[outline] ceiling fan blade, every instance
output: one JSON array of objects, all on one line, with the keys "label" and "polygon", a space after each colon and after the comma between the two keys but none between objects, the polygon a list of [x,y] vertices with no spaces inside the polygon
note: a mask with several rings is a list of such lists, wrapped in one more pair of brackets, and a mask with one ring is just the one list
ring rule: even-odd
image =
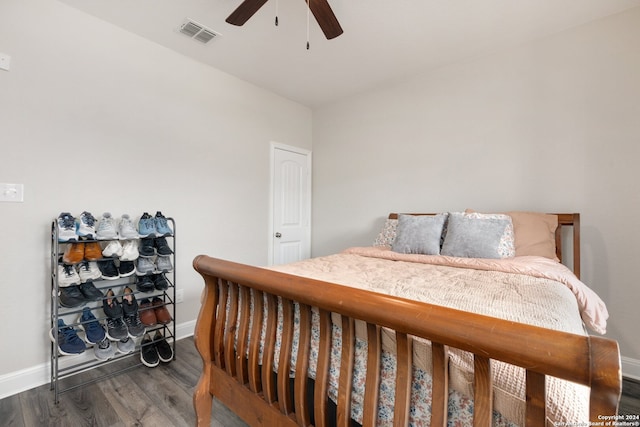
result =
[{"label": "ceiling fan blade", "polygon": [[[308,0],[310,9],[326,37],[328,39],[332,39],[342,34],[343,30],[340,25],[327,0]],[[304,0],[306,4],[307,0]]]},{"label": "ceiling fan blade", "polygon": [[259,10],[268,0],[245,0],[227,17],[226,22],[237,26],[241,26]]}]

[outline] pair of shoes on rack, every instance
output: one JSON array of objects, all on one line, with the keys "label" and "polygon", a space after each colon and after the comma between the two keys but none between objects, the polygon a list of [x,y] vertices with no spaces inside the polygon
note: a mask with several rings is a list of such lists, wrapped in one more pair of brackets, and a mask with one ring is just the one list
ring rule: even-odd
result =
[{"label": "pair of shoes on rack", "polygon": [[94,351],[94,356],[97,360],[104,361],[108,360],[114,357],[116,352],[116,346],[112,345],[106,334],[104,327],[96,318],[89,307],[84,307],[78,321],[78,328],[84,331],[85,338],[84,339],[86,343],[93,345]]},{"label": "pair of shoes on rack", "polygon": [[105,259],[98,261],[98,267],[101,273],[101,278],[107,280],[114,280],[119,278],[131,276],[135,273],[135,265],[133,261],[125,261],[119,260],[117,265],[113,259]]},{"label": "pair of shoes on rack", "polygon": [[49,336],[52,342],[56,343],[56,329],[57,331],[57,349],[60,355],[75,355],[83,353],[86,349],[86,346],[83,340],[77,335],[77,331],[71,326],[66,325],[63,319],[58,319],[57,326],[52,328],[49,332]]},{"label": "pair of shoes on rack", "polygon": [[171,272],[173,268],[171,261],[170,256],[162,256],[158,255],[160,256],[155,257],[155,261],[153,258],[141,257],[136,261],[136,275],[141,276]]},{"label": "pair of shoes on rack", "polygon": [[154,217],[153,217],[146,212],[139,218],[138,225],[138,232],[141,237],[148,237],[152,236],[156,237],[169,236],[173,234],[173,232],[168,224],[167,218],[159,211],[157,211]]},{"label": "pair of shoes on rack", "polygon": [[93,280],[101,278],[101,273],[96,262],[92,261],[83,260],[76,266],[69,264],[64,264],[61,258],[57,268],[57,273],[58,283],[60,287],[71,286],[71,285],[84,283]]},{"label": "pair of shoes on rack", "polygon": [[101,300],[103,296],[102,292],[98,289],[96,287],[93,282],[89,280],[78,285],[75,284],[71,285],[59,286],[57,298],[60,306],[68,308],[72,308],[82,306],[88,302]]},{"label": "pair of shoes on rack", "polygon": [[146,327],[142,323],[140,319],[138,303],[132,290],[128,286],[125,287],[121,296],[121,302],[117,299],[112,289],[108,290],[106,296],[103,300],[103,310],[107,318],[107,337],[114,341],[121,341],[130,338],[136,338],[142,336],[146,331]]},{"label": "pair of shoes on rack", "polygon": [[128,214],[123,214],[120,220],[118,221],[108,212],[104,212],[98,224],[96,234],[96,238],[99,240],[109,240],[118,239],[122,240],[137,239],[140,237],[133,222],[130,218]]},{"label": "pair of shoes on rack", "polygon": [[138,291],[142,292],[147,293],[151,292],[155,290],[164,290],[168,289],[169,285],[169,281],[166,277],[165,273],[159,273],[157,274],[148,275],[142,276],[138,276],[136,280],[136,287]]},{"label": "pair of shoes on rack", "polygon": [[141,257],[151,258],[156,255],[168,256],[174,253],[167,242],[166,237],[147,237],[141,239],[140,244],[139,252]]},{"label": "pair of shoes on rack", "polygon": [[148,367],[154,367],[158,366],[160,362],[169,362],[173,359],[174,353],[172,348],[160,331],[161,330],[157,330],[153,338],[148,334],[145,335],[141,343],[140,357],[143,364]]},{"label": "pair of shoes on rack", "polygon": [[67,264],[78,264],[84,260],[91,261],[95,261],[102,258],[102,248],[98,242],[74,242],[67,245],[62,258],[63,262]]},{"label": "pair of shoes on rack", "polygon": [[117,240],[112,240],[102,251],[102,255],[105,257],[116,257],[123,261],[132,261],[136,260],[139,256],[138,245],[138,240],[125,240],[124,244]]},{"label": "pair of shoes on rack", "polygon": [[78,219],[74,217],[68,212],[61,212],[57,219],[57,226],[58,242],[68,242],[79,241],[81,236],[87,239],[93,239],[96,234],[95,225],[96,221],[92,214],[84,210]]},{"label": "pair of shoes on rack", "polygon": [[169,324],[172,320],[171,314],[170,314],[165,302],[160,297],[155,297],[151,300],[146,298],[140,300],[140,307],[139,312],[142,323],[147,326],[153,326],[157,324]]}]

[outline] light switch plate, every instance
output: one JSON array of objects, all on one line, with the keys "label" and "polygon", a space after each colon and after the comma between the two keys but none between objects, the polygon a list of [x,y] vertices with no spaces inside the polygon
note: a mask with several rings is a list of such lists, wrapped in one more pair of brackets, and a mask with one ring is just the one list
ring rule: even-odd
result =
[{"label": "light switch plate", "polygon": [[0,202],[24,202],[24,185],[20,184],[0,183]]},{"label": "light switch plate", "polygon": [[11,58],[8,54],[0,53],[0,69],[2,69],[8,71],[10,70],[10,66]]}]

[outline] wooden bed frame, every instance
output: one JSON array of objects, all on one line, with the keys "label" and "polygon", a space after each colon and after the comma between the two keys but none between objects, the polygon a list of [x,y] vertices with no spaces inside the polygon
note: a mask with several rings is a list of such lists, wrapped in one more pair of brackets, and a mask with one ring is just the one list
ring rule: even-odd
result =
[{"label": "wooden bed frame", "polygon": [[[432,341],[433,377],[431,426],[446,426],[448,394],[448,347],[458,348],[474,354],[474,426],[490,426],[492,421],[492,403],[491,358],[526,368],[526,425],[544,426],[546,417],[545,375],[550,375],[590,387],[590,421],[602,422],[601,416],[616,415],[621,388],[620,357],[617,342],[600,337],[575,335],[314,280],[200,255],[193,260],[193,267],[204,277],[205,289],[195,332],[195,344],[203,360],[203,370],[193,397],[198,426],[209,426],[214,396],[251,426],[309,426],[313,416],[316,427],[330,425],[327,394],[332,312],[341,314],[343,335],[336,421],[338,426],[350,426],[351,395],[356,319],[366,322],[368,345],[367,366],[380,366],[381,328],[396,330],[398,372],[396,378],[394,426],[408,426],[410,404],[412,357],[412,335]],[[283,319],[282,343],[277,374],[273,374],[275,339],[277,320],[275,315],[265,319],[266,331],[264,360],[259,364],[260,316],[249,325],[250,292],[254,292],[254,311],[263,312],[263,294],[270,314],[277,313],[277,297],[282,297]],[[380,372],[369,368],[366,374],[363,426],[376,425]],[[312,307],[318,307],[320,315],[320,341],[316,379],[312,387],[307,379]],[[295,380],[289,378],[293,332],[294,301],[300,304],[300,337]],[[573,227],[574,267],[579,275],[579,214],[559,214],[559,225]],[[559,259],[563,247],[558,243]]]}]

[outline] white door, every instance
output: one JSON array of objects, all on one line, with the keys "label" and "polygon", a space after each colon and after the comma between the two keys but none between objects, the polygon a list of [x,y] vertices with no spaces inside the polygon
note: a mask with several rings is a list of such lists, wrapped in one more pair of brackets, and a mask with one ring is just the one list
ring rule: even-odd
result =
[{"label": "white door", "polygon": [[271,143],[272,175],[271,189],[272,199],[272,224],[271,231],[270,260],[271,264],[281,264],[298,261],[310,257],[311,187],[311,152],[306,150],[275,143]]}]

